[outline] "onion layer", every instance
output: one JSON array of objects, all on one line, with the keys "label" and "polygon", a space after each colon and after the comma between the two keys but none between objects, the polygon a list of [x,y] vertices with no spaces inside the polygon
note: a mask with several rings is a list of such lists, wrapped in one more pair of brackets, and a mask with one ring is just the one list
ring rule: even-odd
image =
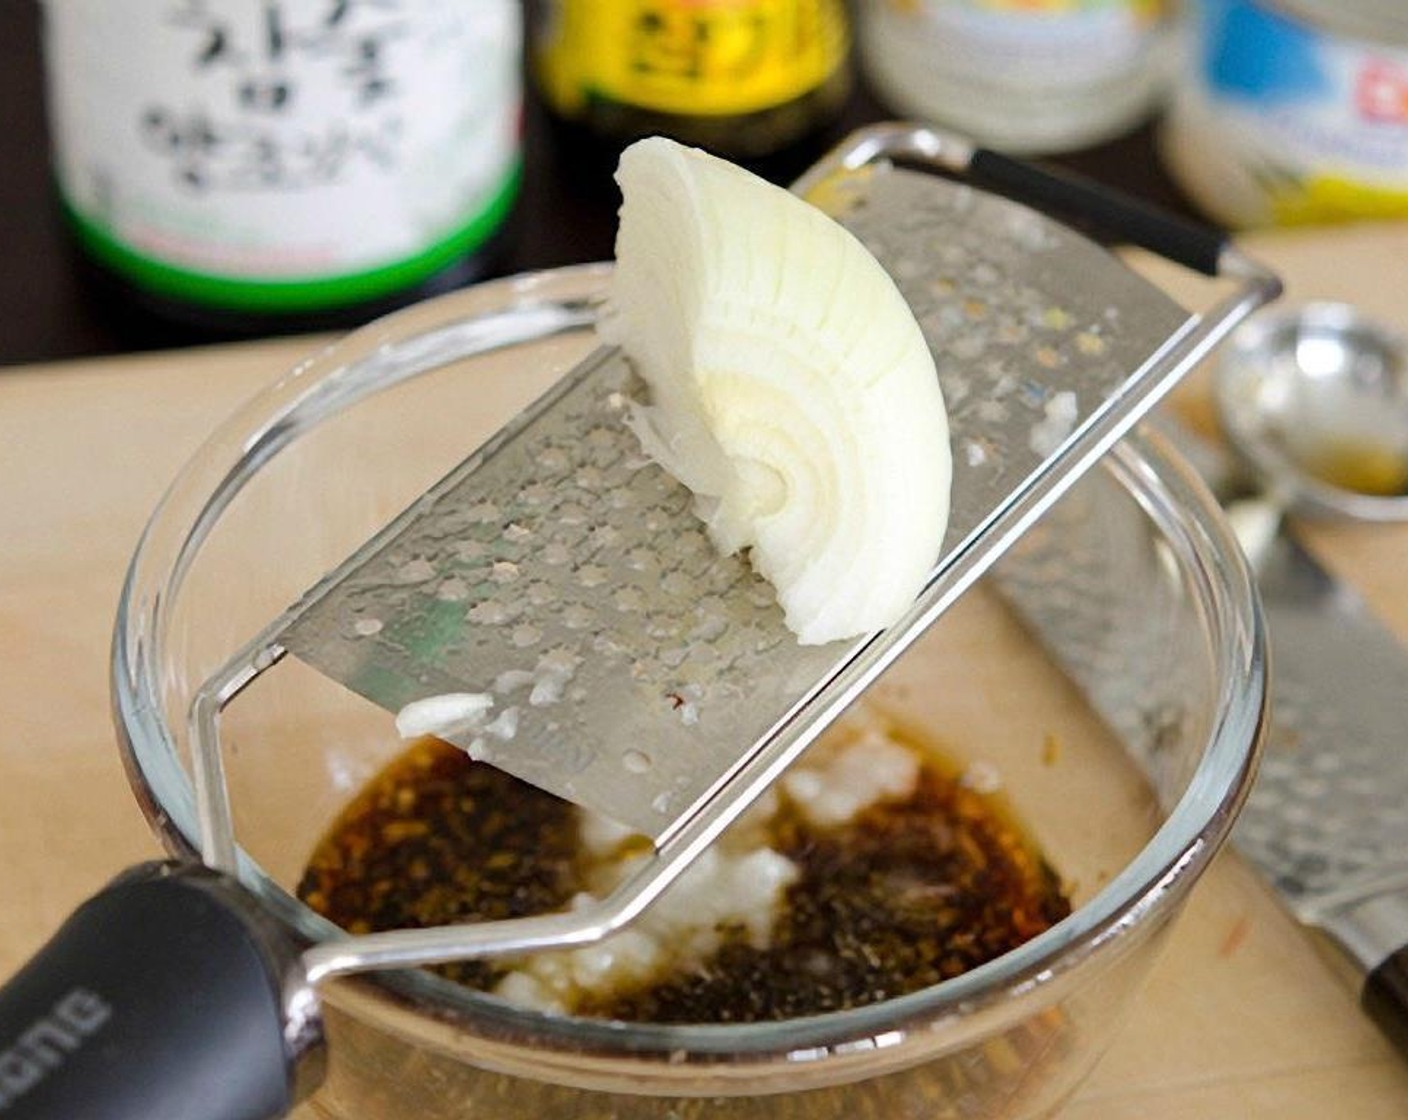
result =
[{"label": "onion layer", "polygon": [[913,602],[937,558],[947,523],[952,469],[946,413],[932,357],[910,309],[888,274],[852,234],[807,202],[729,163],[659,137],[629,146],[616,172],[623,196],[609,309],[599,329],[606,340],[620,345],[648,386],[650,399],[632,419],[645,451],[694,492],[696,509],[717,548],[728,554],[746,548],[754,568],[773,584],[789,627],[805,645],[851,637],[887,627]]}]

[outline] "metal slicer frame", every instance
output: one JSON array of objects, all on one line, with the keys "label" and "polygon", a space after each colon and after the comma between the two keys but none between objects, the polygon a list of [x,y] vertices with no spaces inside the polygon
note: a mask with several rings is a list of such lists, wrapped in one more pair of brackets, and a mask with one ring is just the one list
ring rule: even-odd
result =
[{"label": "metal slicer frame", "polygon": [[[1222,239],[1102,195],[1089,206],[1090,189],[981,150],[959,137],[928,127],[894,124],[862,130],[815,166],[793,188],[799,193],[821,192],[861,176],[873,164],[903,163],[1037,197],[1043,204],[1079,208],[1115,227],[1114,231],[1208,275],[1233,281],[1236,286],[1204,313],[1190,315],[1109,401],[1094,411],[1050,470],[1036,474],[983,526],[978,546],[956,548],[905,617],[893,627],[863,641],[744,757],[718,788],[657,837],[655,852],[610,895],[587,909],[489,923],[355,935],[314,944],[301,956],[306,975],[294,986],[290,1001],[327,978],[373,970],[429,965],[468,958],[519,954],[591,944],[618,930],[642,913],[908,645],[938,619],[1014,542],[1237,324],[1280,291],[1275,276]],[[224,708],[289,652],[280,640],[302,603],[275,621],[205,684],[189,712],[201,856],[207,865],[238,876],[240,863],[221,758],[220,718]],[[560,331],[579,329],[594,320],[594,305],[546,307],[533,323],[517,326],[458,324],[416,342],[425,346],[427,367]],[[356,398],[380,388],[374,366],[340,388]],[[299,434],[295,423],[269,435],[269,455]],[[498,437],[471,459],[492,454]],[[1203,238],[1189,249],[1180,238]]]}]

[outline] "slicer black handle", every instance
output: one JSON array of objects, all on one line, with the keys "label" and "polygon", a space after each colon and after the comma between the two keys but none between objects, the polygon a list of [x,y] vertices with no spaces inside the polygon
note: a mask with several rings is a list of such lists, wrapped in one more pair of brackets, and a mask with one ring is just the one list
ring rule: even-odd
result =
[{"label": "slicer black handle", "polygon": [[971,179],[1007,190],[1019,197],[1059,211],[1087,217],[1117,236],[1209,276],[1219,274],[1219,261],[1228,242],[1228,235],[1152,207],[1088,179],[1064,172],[1056,172],[985,149],[975,151],[967,169]]},{"label": "slicer black handle", "polygon": [[0,992],[0,1120],[265,1120],[285,1114],[294,1104],[294,1064],[285,1041],[282,984],[289,953],[274,943],[252,900],[234,881],[202,867],[150,864],[131,870],[78,909],[29,963]]},{"label": "slicer black handle", "polygon": [[1408,944],[1394,952],[1370,972],[1364,984],[1361,999],[1364,1010],[1403,1054],[1408,1057]]}]

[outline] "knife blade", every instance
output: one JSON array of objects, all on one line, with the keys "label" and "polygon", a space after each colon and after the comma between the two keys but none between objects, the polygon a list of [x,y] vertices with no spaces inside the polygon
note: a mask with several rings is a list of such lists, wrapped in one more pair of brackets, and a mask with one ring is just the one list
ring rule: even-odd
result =
[{"label": "knife blade", "polygon": [[1321,933],[1345,955],[1357,973],[1362,1007],[1397,1047],[1408,1056],[1408,652],[1374,615],[1360,595],[1326,570],[1296,539],[1294,525],[1279,517],[1232,456],[1161,413],[1155,427],[1199,472],[1228,512],[1251,561],[1267,618],[1272,682],[1271,726],[1258,778],[1232,835],[1232,843],[1260,870],[1299,922]]}]

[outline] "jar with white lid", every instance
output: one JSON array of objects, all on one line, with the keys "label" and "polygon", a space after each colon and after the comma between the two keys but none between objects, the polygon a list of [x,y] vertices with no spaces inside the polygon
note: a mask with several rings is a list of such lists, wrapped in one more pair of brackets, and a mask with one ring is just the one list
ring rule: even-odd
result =
[{"label": "jar with white lid", "polygon": [[1170,76],[1175,26],[1165,0],[872,0],[863,0],[859,9],[860,54],[867,77],[880,99],[904,116],[947,124],[990,146],[1022,154],[1058,152],[1089,146],[1134,128],[1156,108]]},{"label": "jar with white lid", "polygon": [[1236,228],[1408,217],[1408,4],[1400,0],[1200,0],[1193,14],[1192,43],[1160,138],[1164,161],[1191,197],[1214,219]]}]

